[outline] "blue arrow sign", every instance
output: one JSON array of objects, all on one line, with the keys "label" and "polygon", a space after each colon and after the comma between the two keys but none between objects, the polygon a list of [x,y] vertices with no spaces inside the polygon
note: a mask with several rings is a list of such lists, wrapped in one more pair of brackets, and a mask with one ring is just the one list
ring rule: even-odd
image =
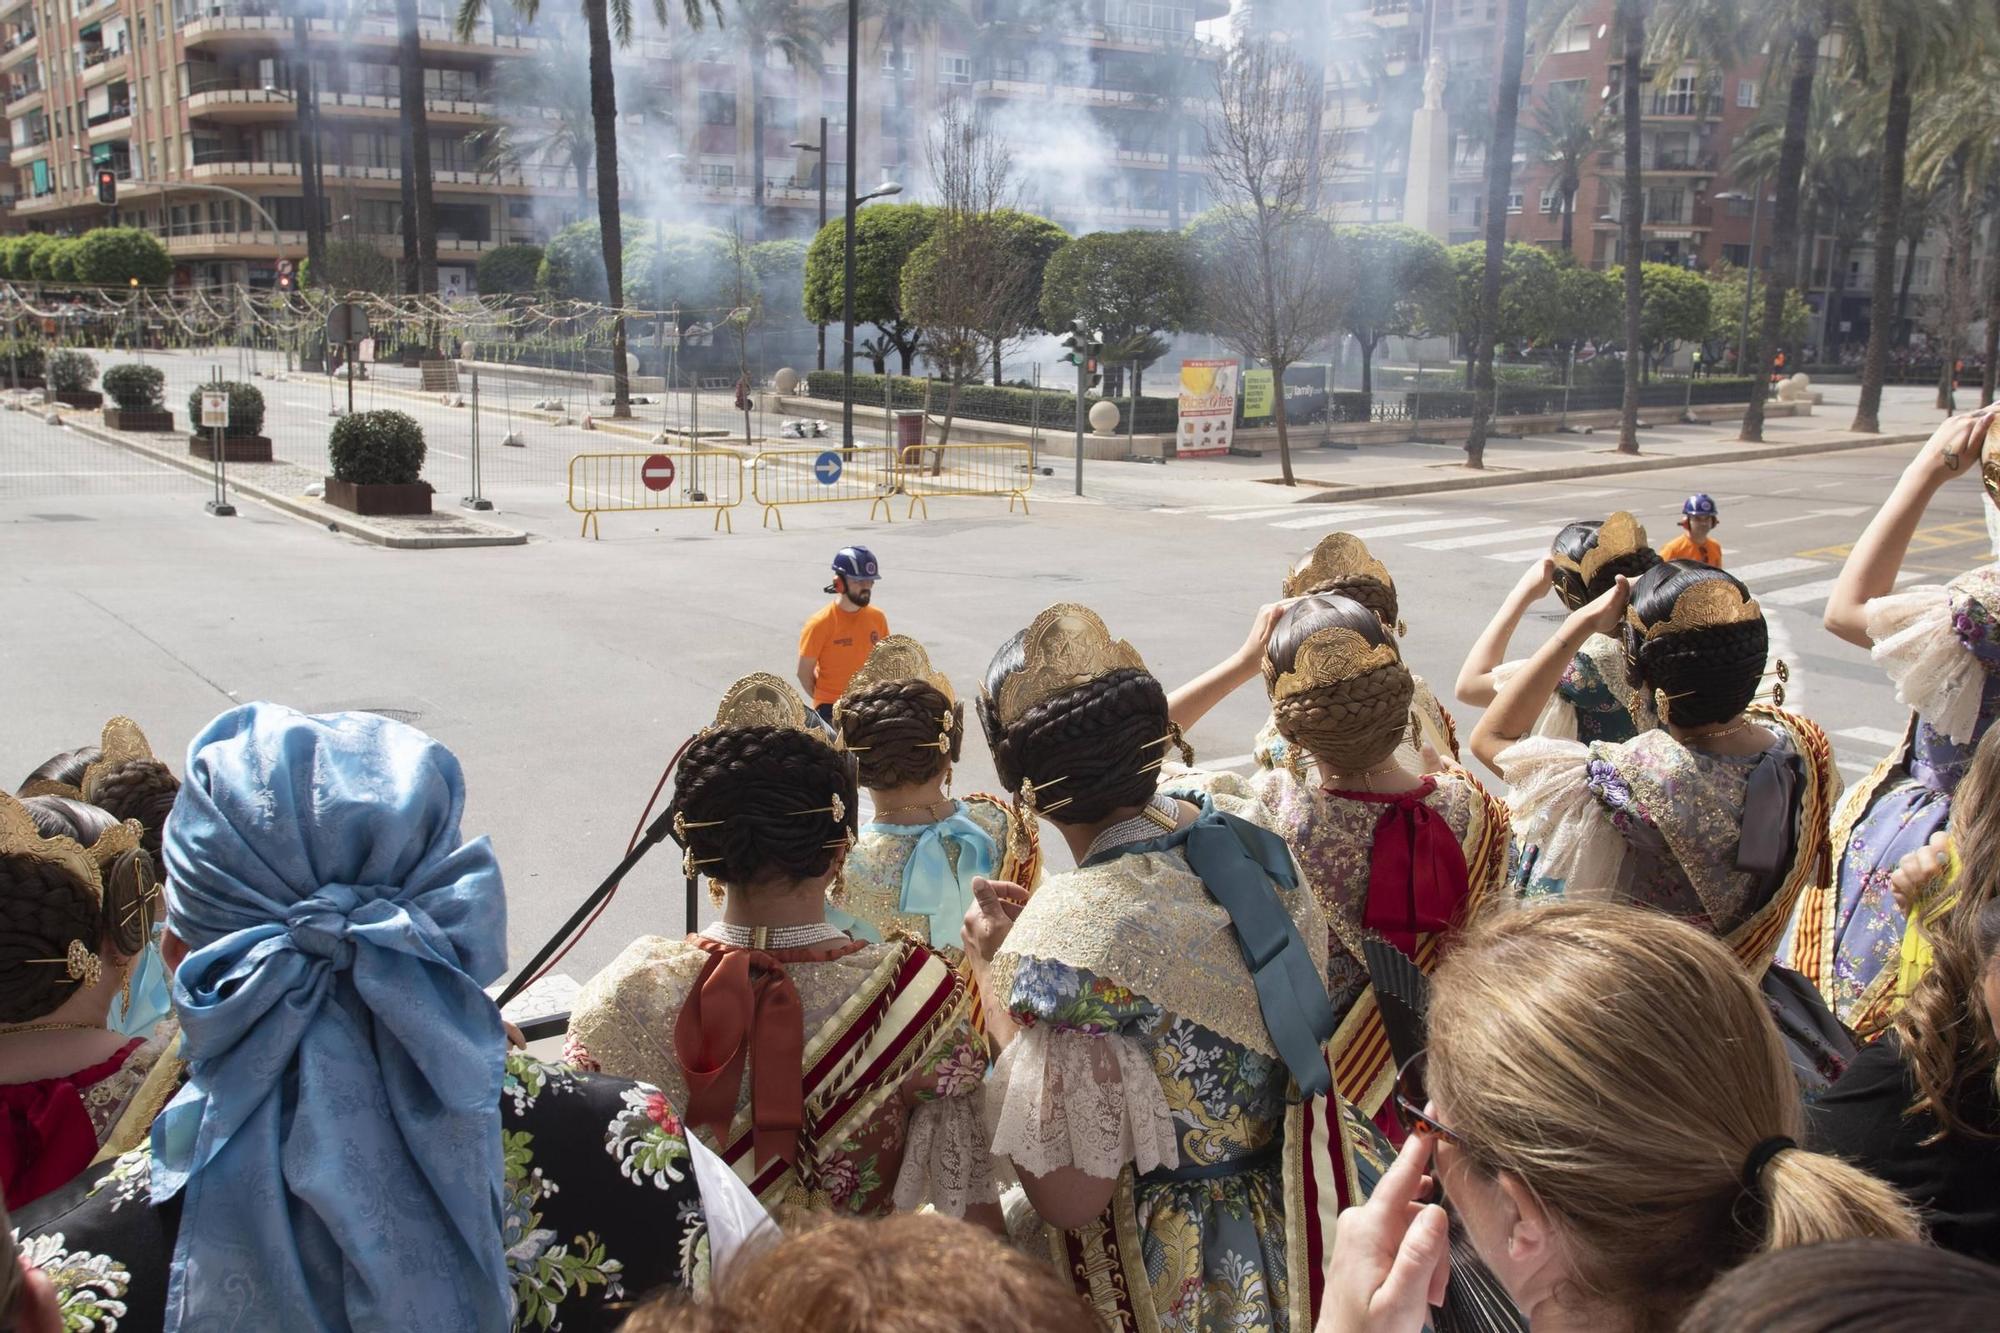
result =
[{"label": "blue arrow sign", "polygon": [[842,460],[836,451],[826,451],[818,456],[814,465],[814,473],[819,482],[824,485],[833,485],[839,480],[843,469]]}]

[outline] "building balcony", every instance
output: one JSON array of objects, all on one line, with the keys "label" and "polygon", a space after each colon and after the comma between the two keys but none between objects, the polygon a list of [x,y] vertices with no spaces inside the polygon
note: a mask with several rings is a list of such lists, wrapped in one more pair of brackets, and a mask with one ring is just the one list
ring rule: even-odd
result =
[{"label": "building balcony", "polygon": [[[221,123],[252,124],[292,119],[295,115],[295,100],[289,90],[230,87],[202,87],[192,93],[186,103],[190,116]],[[400,117],[400,97],[379,94],[321,92],[317,102],[322,119],[393,120]],[[478,125],[494,119],[496,111],[492,103],[433,97],[424,99],[428,117],[439,122]]]},{"label": "building balcony", "polygon": [[4,45],[0,45],[0,71],[16,67],[24,63],[35,54],[39,47],[38,33],[31,32],[24,35],[18,33],[8,39]]},{"label": "building balcony", "polygon": [[40,100],[45,90],[41,84],[30,87],[4,93],[4,105],[0,105],[0,115],[7,119],[16,119],[33,109],[33,105]]},{"label": "building balcony", "polygon": [[[292,42],[291,21],[280,2],[213,0],[178,11],[185,16],[180,31],[186,49],[233,50],[265,49]],[[419,22],[420,49],[431,53],[492,56],[530,52],[540,49],[539,38],[498,33],[487,22],[480,23],[469,37],[460,38],[449,24],[435,22]],[[332,49],[358,47],[383,52],[393,51],[400,39],[394,20],[370,17],[353,24],[313,18],[309,26],[312,42]]]},{"label": "building balcony", "polygon": [[[1642,106],[1643,119],[1651,121],[1687,122],[1720,118],[1723,111],[1723,99],[1719,94],[1670,92],[1654,94],[1646,105]],[[1618,95],[1614,89],[1612,96],[1614,106]]]},{"label": "building balcony", "polygon": [[125,75],[129,65],[129,50],[123,46],[115,48],[98,48],[93,52],[87,52],[79,56],[80,82],[85,87],[95,86],[117,76]]},{"label": "building balcony", "polygon": [[[492,172],[464,169],[434,168],[431,175],[434,190],[453,193],[528,192],[574,192],[574,175],[563,168],[532,166]],[[181,180],[204,182],[298,183],[302,177],[297,161],[213,156],[199,160],[181,175]],[[323,165],[322,176],[325,182],[389,188],[399,185],[402,176],[398,166],[356,165],[329,163]],[[152,186],[172,190],[172,180]]]},{"label": "building balcony", "polygon": [[45,131],[38,137],[32,137],[11,145],[10,158],[10,166],[22,167],[39,157],[46,155],[49,137]]},{"label": "building balcony", "polygon": [[132,124],[129,104],[120,104],[101,116],[91,118],[87,128],[87,141],[93,144],[128,135]]},{"label": "building balcony", "polygon": [[22,11],[28,10],[32,4],[34,0],[0,0],[0,22],[11,21],[14,15]]}]

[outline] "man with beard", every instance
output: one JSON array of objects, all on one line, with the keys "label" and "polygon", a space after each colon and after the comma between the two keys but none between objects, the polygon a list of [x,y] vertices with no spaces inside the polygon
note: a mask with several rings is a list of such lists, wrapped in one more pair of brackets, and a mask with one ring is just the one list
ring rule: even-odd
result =
[{"label": "man with beard", "polygon": [[866,547],[852,546],[839,550],[832,561],[833,581],[823,590],[837,598],[809,618],[801,634],[797,677],[821,718],[830,722],[834,702],[841,696],[854,673],[864,664],[874,646],[890,634],[885,615],[870,605],[873,585],[880,576],[878,559]]}]

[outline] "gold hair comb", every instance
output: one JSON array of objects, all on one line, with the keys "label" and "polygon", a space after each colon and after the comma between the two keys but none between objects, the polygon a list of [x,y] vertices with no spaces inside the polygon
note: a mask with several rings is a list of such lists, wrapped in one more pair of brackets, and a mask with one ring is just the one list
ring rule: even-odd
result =
[{"label": "gold hair comb", "polygon": [[[86,885],[99,908],[104,900],[99,857],[69,837],[44,838],[29,812],[17,799],[0,792],[0,855],[14,855],[63,867]],[[128,824],[109,831],[98,841],[101,847],[107,838],[127,847],[139,846],[135,825]]]},{"label": "gold hair comb", "polygon": [[1023,637],[1023,666],[1003,680],[994,706],[1001,726],[1011,726],[1036,705],[1059,694],[1120,669],[1146,670],[1139,653],[1123,640],[1114,640],[1098,614],[1078,604],[1059,604],[1046,609],[1031,624]]},{"label": "gold hair comb", "polygon": [[1627,608],[1627,621],[1646,640],[1696,630],[1761,620],[1762,614],[1758,603],[1729,579],[1718,577],[1704,580],[1685,589],[1676,600],[1670,617],[1650,627],[1644,626],[1635,609]]},{"label": "gold hair comb", "polygon": [[1597,528],[1597,544],[1578,560],[1559,554],[1552,555],[1555,564],[1574,573],[1587,585],[1592,582],[1599,571],[1611,561],[1633,554],[1647,545],[1646,533],[1632,514],[1621,510],[1610,514]]},{"label": "gold hair comb", "polygon": [[754,673],[739,680],[726,691],[711,725],[703,734],[727,728],[771,727],[805,732],[838,749],[835,740],[810,720],[807,706],[790,684],[771,673]]},{"label": "gold hair comb", "polygon": [[909,680],[923,680],[937,688],[949,702],[956,702],[956,697],[947,677],[935,670],[923,646],[916,639],[903,635],[889,635],[875,645],[861,668],[856,671],[843,692],[843,698],[885,683]]},{"label": "gold hair comb", "polygon": [[1398,663],[1400,659],[1393,642],[1371,645],[1364,636],[1344,626],[1327,626],[1312,633],[1298,649],[1292,670],[1281,674],[1272,668],[1267,657],[1265,672],[1272,700],[1282,700],[1307,689],[1351,680],[1376,669]]},{"label": "gold hair comb", "polygon": [[95,803],[97,783],[116,768],[130,762],[155,759],[155,755],[143,733],[134,721],[124,715],[107,720],[102,730],[100,744],[100,757],[85,770],[79,785],[83,800]]},{"label": "gold hair comb", "polygon": [[82,940],[73,939],[69,944],[64,957],[53,959],[23,959],[18,961],[25,965],[58,965],[66,968],[67,978],[73,982],[79,982],[86,988],[93,986],[100,980],[102,973],[101,961],[95,953],[90,950]]},{"label": "gold hair comb", "polygon": [[1284,582],[1284,597],[1293,598],[1309,595],[1312,591],[1344,578],[1361,577],[1375,579],[1392,590],[1395,586],[1385,565],[1372,555],[1362,539],[1346,532],[1327,534],[1294,568]]}]

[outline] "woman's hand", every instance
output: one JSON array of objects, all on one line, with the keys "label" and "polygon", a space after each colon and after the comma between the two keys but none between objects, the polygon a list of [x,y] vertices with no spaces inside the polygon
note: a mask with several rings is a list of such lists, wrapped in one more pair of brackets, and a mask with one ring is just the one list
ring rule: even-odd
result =
[{"label": "woman's hand", "polygon": [[1234,661],[1238,669],[1255,673],[1261,671],[1261,665],[1276,625],[1294,601],[1286,600],[1265,605],[1258,610],[1246,639],[1237,652]]},{"label": "woman's hand", "polygon": [[1959,475],[1979,475],[1981,449],[1996,409],[1989,408],[1949,418],[1938,427],[1911,464],[1912,469],[1920,472],[1929,486],[1939,486]]},{"label": "woman's hand", "polygon": [[1932,835],[1927,845],[1903,856],[1891,876],[1891,889],[1899,910],[1908,916],[1916,904],[1939,880],[1947,868],[1948,833],[1941,831]]},{"label": "woman's hand", "polygon": [[1538,600],[1552,590],[1555,565],[1552,555],[1543,555],[1525,570],[1516,584],[1515,594],[1525,606]]},{"label": "woman's hand", "polygon": [[1420,1202],[1428,1189],[1427,1168],[1435,1142],[1426,1134],[1412,1134],[1366,1203],[1340,1214],[1326,1276],[1326,1293],[1315,1333],[1420,1333],[1427,1325],[1431,1307],[1442,1304],[1450,1272],[1449,1225],[1443,1207]]},{"label": "woman's hand", "polygon": [[1026,888],[1008,882],[975,877],[972,882],[974,902],[965,915],[962,928],[962,941],[968,953],[981,963],[989,962],[1001,947],[1029,897]]},{"label": "woman's hand", "polygon": [[1610,589],[1572,614],[1571,623],[1590,633],[1616,636],[1630,601],[1630,580],[1621,574]]}]

